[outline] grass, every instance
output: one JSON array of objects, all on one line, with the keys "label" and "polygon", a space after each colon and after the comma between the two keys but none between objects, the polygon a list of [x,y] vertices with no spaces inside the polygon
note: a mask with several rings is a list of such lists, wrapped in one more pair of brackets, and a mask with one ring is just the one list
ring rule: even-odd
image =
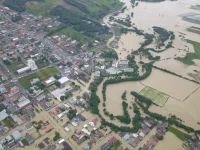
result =
[{"label": "grass", "polygon": [[179,61],[180,61],[185,64],[188,65],[193,65],[196,64],[192,61],[195,59],[200,59],[200,56],[199,56],[194,53],[187,53],[185,57],[180,57],[174,58]]},{"label": "grass", "polygon": [[195,41],[189,40],[187,40],[187,42],[193,45],[194,49],[196,54],[200,56],[200,43]]},{"label": "grass", "polygon": [[44,69],[39,71],[39,72],[31,74],[27,76],[23,77],[18,80],[21,85],[26,88],[29,88],[31,84],[30,85],[30,80],[35,79],[33,78],[37,78],[41,80],[44,80],[56,74],[58,71],[57,69],[53,67],[51,67]]},{"label": "grass", "polygon": [[108,150],[116,150],[121,144],[121,142],[119,140],[115,142]]},{"label": "grass", "polygon": [[187,42],[193,45],[195,53],[187,53],[185,57],[180,57],[174,58],[179,61],[180,61],[185,64],[188,65],[192,65],[196,64],[192,61],[195,59],[200,59],[200,43],[196,42],[197,41],[187,40]]},{"label": "grass", "polygon": [[59,33],[62,34],[66,35],[70,37],[75,40],[76,40],[82,44],[83,44],[88,41],[88,38],[87,38],[82,34],[79,32],[78,32],[75,30],[71,28],[67,28],[60,30]]},{"label": "grass", "polygon": [[11,127],[11,123],[9,119],[10,118],[5,118],[3,121],[3,122],[9,129]]},{"label": "grass", "polygon": [[[45,67],[46,66],[44,62],[44,58],[43,60],[39,60],[35,62],[38,68],[40,69]],[[46,59],[46,61],[47,61],[47,60]]]},{"label": "grass", "polygon": [[9,65],[6,65],[10,68],[8,69],[14,70],[18,68],[20,64],[22,67],[24,66],[22,62],[21,61],[17,61],[15,62],[14,62]]},{"label": "grass", "polygon": [[146,87],[139,93],[142,95],[147,98],[151,99],[153,102],[154,103],[160,106],[164,106],[164,105],[169,97],[169,96],[152,88],[148,87]]},{"label": "grass", "polygon": [[117,36],[121,36],[122,32],[121,34],[121,29],[119,28],[114,28],[115,34]]},{"label": "grass", "polygon": [[170,126],[168,131],[172,133],[178,138],[182,141],[185,141],[185,134],[179,130],[171,126]]}]

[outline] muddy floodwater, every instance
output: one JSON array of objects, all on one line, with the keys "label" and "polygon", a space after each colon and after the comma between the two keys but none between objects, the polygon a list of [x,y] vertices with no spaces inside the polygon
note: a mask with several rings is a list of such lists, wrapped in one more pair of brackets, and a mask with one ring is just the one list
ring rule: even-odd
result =
[{"label": "muddy floodwater", "polygon": [[173,97],[178,100],[182,101],[184,100],[198,88],[199,88],[200,85],[184,79],[170,74],[164,72],[156,69],[153,69],[151,74],[149,77],[142,81],[140,82],[146,86],[152,87],[153,88],[170,96]]},{"label": "muddy floodwater", "polygon": [[165,136],[164,135],[164,140],[158,142],[158,144],[152,149],[157,150],[185,150],[182,146],[183,142],[176,137],[175,135],[170,132],[167,132]]}]

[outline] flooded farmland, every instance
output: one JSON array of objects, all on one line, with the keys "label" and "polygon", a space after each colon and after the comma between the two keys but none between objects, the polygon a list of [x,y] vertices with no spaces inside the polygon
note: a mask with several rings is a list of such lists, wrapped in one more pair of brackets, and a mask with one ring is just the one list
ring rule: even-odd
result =
[{"label": "flooded farmland", "polygon": [[183,142],[178,139],[175,135],[169,132],[167,132],[163,141],[159,141],[158,143],[154,148],[154,150],[185,150],[182,146]]}]

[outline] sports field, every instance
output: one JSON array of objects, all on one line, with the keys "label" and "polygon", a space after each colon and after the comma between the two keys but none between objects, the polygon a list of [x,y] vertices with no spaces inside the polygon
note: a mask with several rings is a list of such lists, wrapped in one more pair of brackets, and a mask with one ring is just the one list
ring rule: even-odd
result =
[{"label": "sports field", "polygon": [[152,88],[148,87],[146,87],[139,93],[142,95],[146,97],[147,98],[151,99],[153,102],[154,103],[160,106],[164,106],[164,105],[168,99],[169,97],[169,96]]}]

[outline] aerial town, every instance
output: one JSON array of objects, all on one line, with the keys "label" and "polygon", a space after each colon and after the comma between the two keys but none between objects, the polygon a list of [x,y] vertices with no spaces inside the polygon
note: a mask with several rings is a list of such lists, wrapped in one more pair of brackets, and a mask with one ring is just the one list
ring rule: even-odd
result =
[{"label": "aerial town", "polygon": [[[144,0],[140,1],[132,0],[92,0],[80,2],[79,0],[35,0],[0,0],[0,150],[114,150],[200,150],[200,120],[199,116],[200,77],[200,3],[196,0],[192,3],[188,0],[167,1],[169,0]],[[167,22],[171,19],[172,23]],[[163,8],[162,10],[156,8]]]}]

